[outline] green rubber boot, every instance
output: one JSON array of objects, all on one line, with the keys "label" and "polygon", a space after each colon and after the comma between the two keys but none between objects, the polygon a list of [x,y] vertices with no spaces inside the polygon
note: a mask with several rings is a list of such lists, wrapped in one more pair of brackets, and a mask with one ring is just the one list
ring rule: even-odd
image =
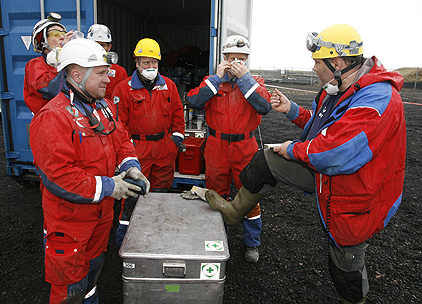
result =
[{"label": "green rubber boot", "polygon": [[205,193],[205,197],[208,204],[214,209],[220,211],[223,215],[224,222],[229,226],[232,226],[238,223],[255,207],[262,197],[264,195],[258,194],[251,194],[247,189],[242,186],[239,190],[232,202],[226,200],[213,190],[209,190]]}]

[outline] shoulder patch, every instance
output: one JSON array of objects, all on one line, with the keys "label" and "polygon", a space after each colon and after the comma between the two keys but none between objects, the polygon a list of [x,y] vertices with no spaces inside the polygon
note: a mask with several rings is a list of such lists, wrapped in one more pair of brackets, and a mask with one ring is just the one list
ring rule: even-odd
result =
[{"label": "shoulder patch", "polygon": [[120,97],[116,96],[115,95],[113,100],[114,104],[116,104],[120,102]]},{"label": "shoulder patch", "polygon": [[79,111],[76,107],[68,105],[67,107],[66,105],[66,109],[72,116],[76,117],[79,117]]}]

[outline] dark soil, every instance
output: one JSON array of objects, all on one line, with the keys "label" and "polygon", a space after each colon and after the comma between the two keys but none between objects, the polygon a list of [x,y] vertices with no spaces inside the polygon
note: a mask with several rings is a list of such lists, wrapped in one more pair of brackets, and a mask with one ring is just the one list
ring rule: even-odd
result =
[{"label": "dark soil", "polygon": [[[244,247],[241,224],[228,229],[230,258],[227,262],[224,303],[339,303],[339,299],[331,282],[327,267],[327,240],[320,226],[314,195],[306,196],[300,191],[285,187],[279,188],[262,199],[263,224],[259,263],[249,264],[244,261]],[[422,209],[420,203],[422,196],[421,184],[422,164],[422,94],[422,90],[403,89],[402,94],[406,116],[407,132],[407,165],[402,205],[386,229],[370,239],[366,257],[370,286],[367,303],[422,303],[422,235]],[[0,184],[1,209],[0,216],[0,303],[48,303],[49,285],[44,280],[42,229],[43,219],[39,186],[36,182],[20,181],[6,174],[3,133],[1,131]],[[99,281],[100,303],[123,303],[121,271],[122,263],[117,251],[115,240],[116,217],[110,238],[106,261]],[[273,111],[263,118],[261,129],[262,143],[275,143],[297,138],[301,131],[280,114]],[[282,90],[288,97],[309,109],[315,93],[302,91]],[[303,90],[317,91],[319,87],[301,86]],[[119,207],[117,203],[115,210],[117,216]],[[257,138],[260,143],[260,137],[258,133]]]}]

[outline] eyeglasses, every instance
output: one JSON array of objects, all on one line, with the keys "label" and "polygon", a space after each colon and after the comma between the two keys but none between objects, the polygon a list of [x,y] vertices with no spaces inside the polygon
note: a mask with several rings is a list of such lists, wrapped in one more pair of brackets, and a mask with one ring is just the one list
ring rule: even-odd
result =
[{"label": "eyeglasses", "polygon": [[52,29],[47,32],[47,35],[50,37],[59,38],[57,37],[63,36],[68,32],[59,30],[56,29]]}]

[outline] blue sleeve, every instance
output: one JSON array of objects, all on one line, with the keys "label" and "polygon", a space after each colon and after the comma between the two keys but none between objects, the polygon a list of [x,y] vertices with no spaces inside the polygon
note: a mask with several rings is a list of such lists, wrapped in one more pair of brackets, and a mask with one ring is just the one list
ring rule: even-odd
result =
[{"label": "blue sleeve", "polygon": [[251,104],[260,115],[265,115],[272,109],[271,105],[265,97],[259,94],[256,90],[260,87],[259,83],[255,80],[249,72],[247,73],[237,80],[236,84],[239,88],[247,101]]},{"label": "blue sleeve", "polygon": [[299,115],[299,107],[295,102],[291,101],[291,106],[289,112],[285,114],[288,119],[292,121],[296,119]]},{"label": "blue sleeve", "polygon": [[139,161],[135,158],[130,158],[122,163],[119,167],[119,172],[121,173],[126,171],[132,167],[136,167],[137,168],[141,171],[141,167]]},{"label": "blue sleeve", "polygon": [[61,88],[65,82],[65,70],[62,70],[57,74],[55,78],[54,78],[49,82],[48,86],[39,90],[39,91],[45,99],[50,100],[60,93]]},{"label": "blue sleeve", "polygon": [[198,93],[191,95],[193,96],[187,96],[188,101],[192,108],[196,110],[200,110],[204,108],[207,101],[208,101],[218,93],[219,89],[219,85],[221,84],[221,80],[218,75],[213,75],[212,77],[208,77],[205,81],[205,85],[200,84],[202,85],[200,87],[196,89]]}]

